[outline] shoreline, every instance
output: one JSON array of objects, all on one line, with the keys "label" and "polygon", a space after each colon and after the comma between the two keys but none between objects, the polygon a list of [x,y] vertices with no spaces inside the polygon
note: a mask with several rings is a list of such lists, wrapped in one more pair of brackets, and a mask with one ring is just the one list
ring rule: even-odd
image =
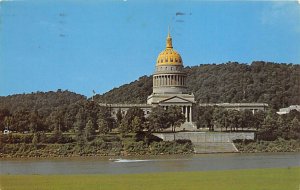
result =
[{"label": "shoreline", "polygon": [[85,160],[103,160],[103,161],[111,159],[124,159],[124,158],[128,159],[132,158],[133,159],[139,158],[144,159],[153,159],[166,158],[166,157],[170,158],[174,157],[178,158],[182,157],[183,158],[199,156],[199,157],[204,156],[217,155],[215,156],[236,154],[243,155],[247,155],[269,154],[279,154],[300,153],[300,151],[291,151],[289,152],[234,152],[206,153],[202,153],[194,154],[196,153],[184,154],[161,154],[157,155],[153,154],[149,155],[145,154],[143,155],[137,154],[139,155],[121,155],[117,156],[117,155],[113,156],[105,155],[100,155],[80,156],[76,155],[72,156],[66,156],[36,157],[0,157],[0,161],[17,161],[21,160],[24,161],[29,160],[27,161],[34,160]]}]

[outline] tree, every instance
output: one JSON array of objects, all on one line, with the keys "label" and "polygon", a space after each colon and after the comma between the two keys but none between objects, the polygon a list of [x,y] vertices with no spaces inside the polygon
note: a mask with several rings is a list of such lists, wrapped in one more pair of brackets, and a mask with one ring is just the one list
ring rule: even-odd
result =
[{"label": "tree", "polygon": [[185,121],[185,117],[182,113],[181,108],[177,106],[170,106],[169,108],[168,106],[167,114],[167,118],[169,122],[173,132],[175,132],[175,128],[178,127],[180,127]]},{"label": "tree", "polygon": [[278,130],[277,129],[276,135],[277,137],[281,137],[287,139],[288,137],[286,125],[287,127],[287,125],[284,120],[282,116],[279,116],[276,121],[276,123]]},{"label": "tree", "polygon": [[269,115],[267,115],[267,116],[263,122],[261,127],[257,133],[257,137],[259,140],[263,140],[272,141],[276,139],[277,138],[276,134],[277,134],[278,127],[275,119],[273,118]]},{"label": "tree", "polygon": [[100,133],[104,133],[105,134],[111,131],[116,126],[115,124],[115,120],[111,115],[110,111],[107,109],[103,109],[102,107],[99,112],[97,117],[98,117],[97,121],[97,125]]},{"label": "tree", "polygon": [[215,108],[211,106],[206,106],[204,107],[196,107],[196,109],[195,109],[198,114],[198,117],[196,114],[196,119],[197,127],[200,128],[207,128],[211,131],[215,130],[214,129],[213,114]]},{"label": "tree", "polygon": [[18,109],[13,115],[11,130],[22,132],[27,131],[29,131],[30,116],[30,112],[28,110],[22,109]]},{"label": "tree", "polygon": [[127,121],[124,117],[121,121],[121,122],[118,128],[119,128],[119,131],[123,134],[129,133],[130,131],[130,125],[128,121],[128,119]]},{"label": "tree", "polygon": [[205,126],[211,131],[212,129],[212,116],[211,112],[207,110],[206,112],[205,110],[203,117]]},{"label": "tree", "polygon": [[34,133],[32,140],[32,144],[34,145],[35,149],[37,149],[38,141],[38,137],[37,133]]},{"label": "tree", "polygon": [[242,129],[243,132],[244,128],[248,129],[253,128],[254,118],[253,113],[249,110],[243,110],[241,113],[240,125]]},{"label": "tree", "polygon": [[147,125],[146,130],[150,133],[154,132],[155,131],[159,131],[168,128],[170,125],[169,119],[167,111],[160,106],[153,107],[147,119]]},{"label": "tree", "polygon": [[228,116],[227,120],[226,120],[229,127],[230,127],[230,131],[234,131],[232,130],[236,131],[240,125],[241,121],[241,115],[239,111],[235,110],[228,110]]},{"label": "tree", "polygon": [[35,111],[30,113],[29,120],[30,118],[29,123],[30,121],[29,126],[30,131],[35,133],[36,132],[42,130],[42,128],[38,128],[42,125],[40,119],[36,110]]},{"label": "tree", "polygon": [[118,126],[121,122],[123,118],[123,116],[121,112],[121,110],[120,108],[116,114],[117,124]]},{"label": "tree", "polygon": [[290,137],[293,139],[298,139],[299,141],[300,137],[300,124],[299,120],[295,117],[294,118],[290,123],[289,126],[290,124],[290,130],[291,128],[290,133]]},{"label": "tree", "polygon": [[0,109],[0,131],[2,131],[6,128],[9,128],[11,126],[12,122],[12,118],[10,113],[8,109]]},{"label": "tree", "polygon": [[87,141],[89,141],[93,139],[95,134],[95,131],[93,122],[90,120],[88,120],[87,124],[86,122],[85,131],[85,137]]},{"label": "tree", "polygon": [[54,143],[63,143],[64,137],[63,139],[63,135],[62,133],[58,127],[59,126],[56,126],[52,134],[51,138],[51,142]]},{"label": "tree", "polygon": [[216,127],[221,129],[222,132],[222,129],[225,125],[225,120],[227,116],[227,112],[224,108],[220,108],[216,107],[213,112],[213,115],[212,115],[214,126],[216,126]]},{"label": "tree", "polygon": [[77,144],[80,148],[81,147],[85,144],[85,140],[83,132],[85,125],[86,116],[83,110],[84,109],[79,109],[79,111],[76,115],[76,121],[74,127],[75,127],[75,131]]},{"label": "tree", "polygon": [[260,129],[265,118],[266,117],[265,112],[258,110],[260,111],[255,112],[253,116],[254,117],[253,120],[253,127],[257,130],[259,130]]},{"label": "tree", "polygon": [[10,129],[8,128],[10,127],[12,123],[12,119],[14,119],[10,116],[5,116],[4,118],[3,125],[4,123],[3,127],[4,125],[6,129]]},{"label": "tree", "polygon": [[[139,132],[142,131],[142,127],[145,121],[144,112],[143,110],[137,107],[131,107],[133,108],[129,108],[124,118],[122,119],[121,124],[119,127],[119,130],[123,133]],[[135,123],[132,122],[135,120]]]},{"label": "tree", "polygon": [[138,133],[136,132],[141,132],[143,129],[143,123],[140,117],[136,116],[135,116],[132,121],[131,125],[132,129],[133,132]]}]

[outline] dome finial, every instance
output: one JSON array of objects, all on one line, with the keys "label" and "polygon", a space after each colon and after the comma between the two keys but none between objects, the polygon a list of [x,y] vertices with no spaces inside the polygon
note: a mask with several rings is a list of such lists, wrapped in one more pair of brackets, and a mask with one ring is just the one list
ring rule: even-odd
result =
[{"label": "dome finial", "polygon": [[170,35],[170,28],[168,25],[168,34],[166,42],[166,48],[173,48],[172,45],[172,39]]}]

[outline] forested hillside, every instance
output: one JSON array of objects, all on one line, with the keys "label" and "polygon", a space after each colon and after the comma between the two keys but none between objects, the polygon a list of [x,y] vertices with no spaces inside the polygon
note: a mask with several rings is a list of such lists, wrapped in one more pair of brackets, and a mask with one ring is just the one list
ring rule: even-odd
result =
[{"label": "forested hillside", "polygon": [[152,76],[142,76],[137,80],[128,84],[123,85],[118,88],[115,88],[106,93],[102,95],[97,95],[95,96],[95,100],[96,100],[103,103],[146,103],[147,99],[147,95],[148,97],[152,92]]},{"label": "forested hillside", "polygon": [[[56,123],[65,123],[65,119],[60,119],[67,115],[73,118],[73,120],[82,104],[86,101],[86,97],[72,92],[59,90],[56,92],[51,91],[49,92],[39,92],[28,94],[21,94],[13,95],[5,97],[0,97],[0,130],[2,131],[5,126],[13,126],[10,130],[23,131],[30,130],[30,128],[37,128],[38,125],[40,130],[49,130],[55,128]],[[62,129],[67,127],[63,126]]]},{"label": "forested hillside", "polygon": [[39,92],[28,94],[20,94],[12,95],[4,97],[0,97],[0,108],[4,109],[5,108],[9,110],[10,112],[14,112],[23,109],[30,110],[28,111],[36,110],[42,112],[48,112],[45,110],[53,110],[62,107],[67,106],[80,100],[85,100],[86,98],[85,96],[68,91],[57,90],[56,92],[51,91],[47,92]]},{"label": "forested hillside", "polygon": [[[208,64],[190,67],[186,67],[185,69],[188,74],[187,81],[188,90],[194,93],[197,102],[204,103],[214,103],[227,102],[231,103],[244,102],[259,102],[268,103],[272,108],[276,109],[294,104],[300,104],[300,65],[290,64],[281,64],[260,61],[249,64],[242,64],[235,62],[231,62],[223,64]],[[144,76],[133,82],[114,89],[102,95],[98,95],[94,98],[100,102],[113,103],[145,103],[148,95],[152,94],[152,77]]]}]

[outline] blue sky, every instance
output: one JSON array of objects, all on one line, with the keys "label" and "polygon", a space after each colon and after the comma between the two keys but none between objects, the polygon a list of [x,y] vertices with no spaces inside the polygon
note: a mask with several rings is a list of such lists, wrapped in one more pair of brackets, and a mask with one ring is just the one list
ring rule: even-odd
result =
[{"label": "blue sky", "polygon": [[267,1],[142,1],[125,0],[121,1],[72,1],[46,0],[40,1],[14,0],[6,1],[0,0],[0,96],[41,91],[54,91],[60,89],[73,91],[90,97],[93,89],[98,93],[103,93],[113,88],[135,80],[144,75],[152,74],[157,56],[165,47],[165,40],[169,25],[173,39],[173,46],[182,56],[185,67],[208,63],[224,63],[230,61],[235,61],[247,63],[257,60],[300,64],[300,4],[296,1],[275,2]]}]

